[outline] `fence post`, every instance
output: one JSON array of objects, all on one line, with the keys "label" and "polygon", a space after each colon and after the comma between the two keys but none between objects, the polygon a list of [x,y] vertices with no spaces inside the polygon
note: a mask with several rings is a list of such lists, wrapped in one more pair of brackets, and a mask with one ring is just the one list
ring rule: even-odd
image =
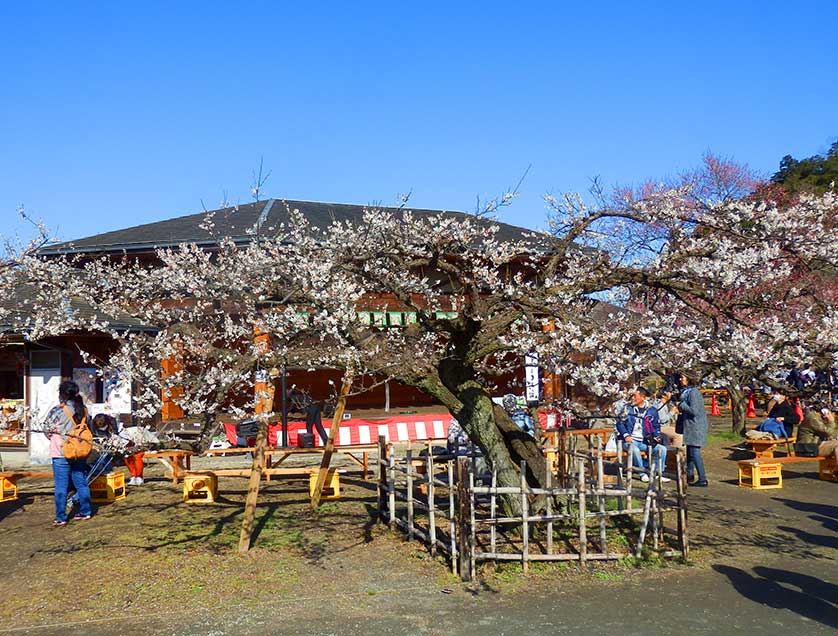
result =
[{"label": "fence post", "polygon": [[580,565],[586,565],[587,559],[587,539],[586,516],[586,509],[587,505],[586,498],[585,469],[585,459],[579,458],[577,463],[578,467],[578,481],[577,485],[578,493],[579,525],[580,561]]},{"label": "fence post", "polygon": [[683,560],[687,561],[689,556],[689,545],[687,515],[687,487],[686,464],[683,448],[678,448],[676,458],[676,482],[678,501],[678,538]]},{"label": "fence post", "polygon": [[471,533],[468,526],[471,517],[470,504],[470,494],[468,490],[468,479],[469,469],[467,457],[457,457],[457,535],[459,570],[461,579],[465,582],[471,582],[473,574],[471,567]]},{"label": "fence post", "polygon": [[598,508],[600,516],[600,549],[603,554],[608,554],[607,539],[606,506],[606,497],[604,493],[604,468],[601,447],[597,446],[596,457],[597,462],[596,466],[597,474],[597,494]]},{"label": "fence post", "polygon": [[469,481],[468,485],[469,495],[469,522],[470,526],[469,543],[469,572],[473,575],[476,570],[475,562],[476,530],[477,525],[475,517],[476,503],[475,487],[476,481],[476,460],[472,459],[472,469],[469,473]]},{"label": "fence post", "polygon": [[457,574],[458,568],[457,535],[455,521],[455,500],[454,469],[454,464],[452,460],[448,460],[447,465],[449,500],[449,512],[448,516],[449,522],[450,553],[452,573]]},{"label": "fence post", "polygon": [[435,493],[433,456],[429,449],[426,466],[427,466],[426,476],[428,480],[427,487],[428,512],[429,518],[430,551],[432,556],[436,555],[437,544],[435,512]]},{"label": "fence post", "polygon": [[389,476],[388,480],[389,500],[389,525],[391,529],[394,529],[396,524],[395,497],[395,459],[392,444],[388,444],[388,448],[387,448]]},{"label": "fence post", "polygon": [[640,559],[642,555],[642,550],[650,518],[653,494],[653,489],[648,489],[646,495],[644,507],[643,517],[636,549],[636,558]]},{"label": "fence post", "polygon": [[547,554],[549,555],[553,554],[553,523],[552,519],[553,509],[552,478],[552,467],[548,466],[548,469],[546,473],[546,488],[548,492],[546,504],[546,513],[548,518],[547,525]]},{"label": "fence post", "polygon": [[[617,462],[618,484],[618,489],[624,489],[628,488],[625,482],[626,475],[625,474],[622,455],[622,441],[615,438],[617,451]],[[618,495],[617,500],[618,511],[623,511],[623,498]]]},{"label": "fence post", "polygon": [[385,436],[378,436],[378,469],[377,492],[378,509],[377,522],[381,523],[385,514],[387,504],[386,502],[387,482],[386,465],[387,459],[386,440]]},{"label": "fence post", "polygon": [[414,534],[414,503],[413,478],[412,449],[406,450],[406,483],[408,536],[408,541],[413,540]]},{"label": "fence post", "polygon": [[526,462],[522,460],[520,464],[521,488],[522,529],[522,569],[524,574],[528,574],[529,550],[529,502],[527,492],[526,469]]},{"label": "fence post", "polygon": [[626,492],[628,492],[628,496],[626,498],[626,506],[630,511],[632,506],[631,500],[632,482],[634,475],[632,475],[634,466],[634,456],[629,449],[626,453],[626,464],[629,466],[626,470]]}]

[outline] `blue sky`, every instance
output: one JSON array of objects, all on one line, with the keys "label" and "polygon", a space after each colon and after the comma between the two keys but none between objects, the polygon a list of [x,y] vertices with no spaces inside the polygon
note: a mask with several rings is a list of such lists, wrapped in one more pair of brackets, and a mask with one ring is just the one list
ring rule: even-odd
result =
[{"label": "blue sky", "polygon": [[834,55],[838,2],[711,2],[689,3],[601,2],[584,9],[581,3],[397,3],[165,2],[121,3],[0,2],[0,206],[5,234],[21,229],[15,211],[21,203],[65,240],[161,219],[216,207],[225,192],[233,202],[248,202],[251,173],[262,155],[272,174],[265,191],[268,196],[354,203],[390,202],[412,188],[414,207],[474,210],[476,197],[496,197],[532,165],[518,201],[500,214],[505,221],[535,228],[544,223],[543,193],[585,189],[594,175],[607,184],[628,184],[690,168],[709,150],[771,174],[785,153],[800,157],[825,151],[838,136],[838,58]]}]

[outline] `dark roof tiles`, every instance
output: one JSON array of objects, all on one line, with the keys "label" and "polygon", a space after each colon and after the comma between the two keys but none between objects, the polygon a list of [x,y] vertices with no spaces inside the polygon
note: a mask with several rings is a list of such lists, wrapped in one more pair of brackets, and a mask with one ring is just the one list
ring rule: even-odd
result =
[{"label": "dark roof tiles", "polygon": [[[289,210],[297,209],[316,227],[325,227],[334,221],[358,221],[368,206],[344,204],[274,199],[178,217],[171,219],[127,228],[56,244],[43,248],[40,253],[47,255],[66,253],[109,253],[126,251],[134,252],[187,243],[209,244],[215,242],[220,237],[228,237],[241,242],[249,241],[255,230],[267,234],[289,220]],[[493,221],[499,228],[497,238],[502,241],[531,240],[531,231],[520,227]],[[474,216],[465,213],[423,209],[410,209],[416,216],[428,216],[442,214],[466,219]],[[396,208],[384,208],[401,215],[403,210]],[[207,228],[208,215],[211,215],[212,231]]]}]

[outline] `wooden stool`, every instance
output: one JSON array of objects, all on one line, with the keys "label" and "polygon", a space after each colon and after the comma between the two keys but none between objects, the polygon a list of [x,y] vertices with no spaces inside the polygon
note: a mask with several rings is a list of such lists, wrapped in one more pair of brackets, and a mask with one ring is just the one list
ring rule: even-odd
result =
[{"label": "wooden stool", "polygon": [[18,489],[16,479],[9,474],[2,474],[0,477],[0,502],[15,500],[18,498]]},{"label": "wooden stool", "polygon": [[[340,499],[340,482],[339,471],[331,468],[327,473],[320,499],[327,500]],[[309,476],[309,491],[310,497],[313,497],[319,471],[313,470]]]},{"label": "wooden stool", "polygon": [[91,501],[97,503],[107,503],[122,499],[126,497],[125,481],[125,475],[121,472],[112,472],[105,475],[102,475],[93,480],[90,484]]},{"label": "wooden stool", "polygon": [[763,462],[751,460],[747,460],[738,462],[739,480],[739,486],[757,489],[765,489],[782,488],[782,469],[781,465],[777,463]]},{"label": "wooden stool", "polygon": [[838,482],[838,465],[833,457],[819,460],[819,469],[818,473],[821,480],[836,482]]},{"label": "wooden stool", "polygon": [[194,503],[210,503],[215,502],[217,495],[217,477],[215,473],[211,472],[190,472],[185,475],[183,481],[183,501]]}]

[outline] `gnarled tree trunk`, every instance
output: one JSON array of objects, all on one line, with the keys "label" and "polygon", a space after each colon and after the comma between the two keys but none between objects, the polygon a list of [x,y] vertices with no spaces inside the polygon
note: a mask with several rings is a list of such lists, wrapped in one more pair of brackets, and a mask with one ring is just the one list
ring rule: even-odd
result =
[{"label": "gnarled tree trunk", "polygon": [[732,432],[744,436],[746,423],[746,415],[748,398],[738,385],[731,383],[726,386],[728,392],[730,397],[731,414],[732,422]]}]

